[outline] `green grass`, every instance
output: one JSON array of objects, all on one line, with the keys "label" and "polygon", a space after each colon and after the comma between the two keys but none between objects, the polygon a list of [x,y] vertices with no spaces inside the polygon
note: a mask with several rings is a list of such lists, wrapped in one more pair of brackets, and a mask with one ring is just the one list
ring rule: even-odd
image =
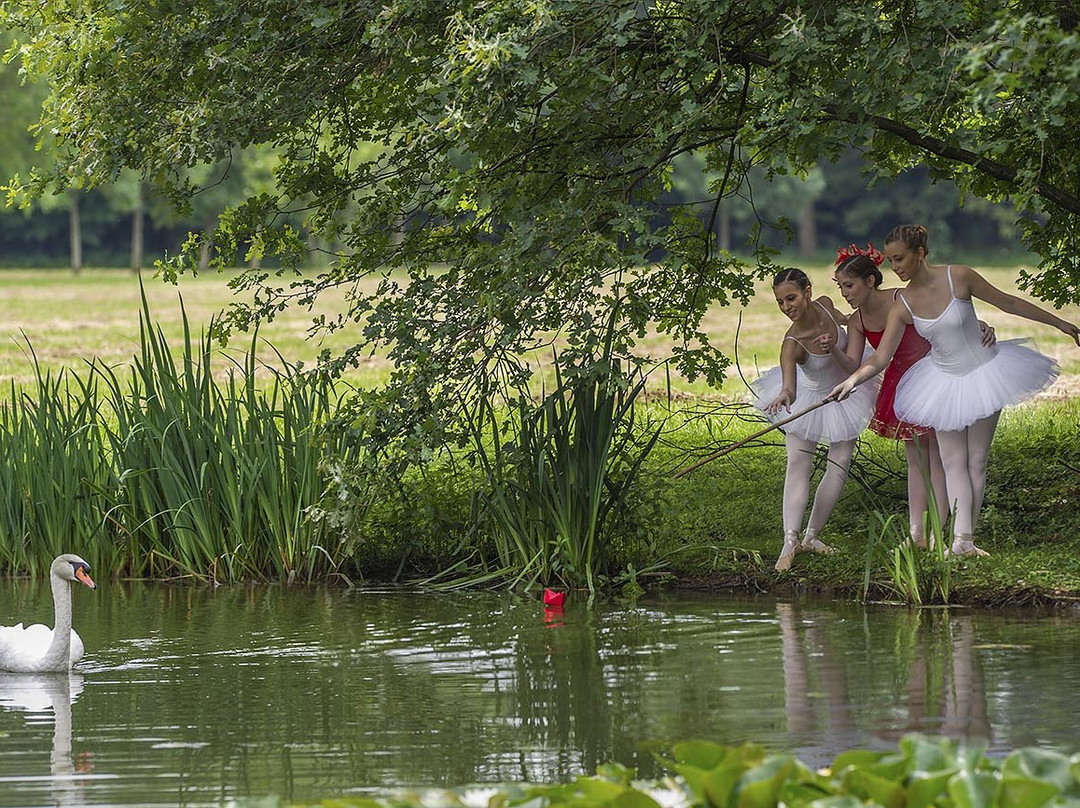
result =
[{"label": "green grass", "polygon": [[[128,363],[139,350],[139,315],[141,304],[139,277],[128,270],[89,269],[76,276],[62,270],[2,270],[0,276],[4,291],[4,304],[0,318],[0,381],[14,380],[19,386],[34,381],[34,368],[27,354],[27,340],[33,347],[39,363],[45,370],[80,369],[92,358],[109,365]],[[154,322],[172,344],[183,338],[181,299],[192,329],[199,334],[232,298],[227,284],[232,275],[211,273],[196,278],[184,277],[178,286],[169,285],[144,272],[145,293]],[[329,293],[316,310],[288,309],[259,330],[261,339],[272,344],[287,362],[313,364],[322,349],[339,350],[358,341],[358,326],[316,340],[308,337],[314,314],[338,312],[344,301],[341,293]],[[225,349],[215,352],[214,363],[220,378],[244,356],[250,339],[241,333]],[[385,362],[375,359],[349,376],[351,382],[362,384],[383,380],[389,372]],[[281,366],[270,350],[260,351],[269,366]]]},{"label": "green grass", "polygon": [[[33,371],[26,357],[24,335],[30,340],[44,368],[77,367],[95,357],[109,364],[128,361],[138,348],[139,279],[126,269],[90,269],[77,276],[61,270],[3,270],[0,274],[4,287],[4,305],[0,320],[0,382],[10,378],[21,384],[33,380]],[[749,306],[715,307],[704,324],[715,346],[736,359],[746,378],[777,363],[781,338],[788,324],[776,308],[768,282],[762,282]],[[196,278],[184,277],[177,288],[146,275],[146,294],[156,323],[171,342],[181,338],[180,295],[196,333],[230,300],[229,274],[210,273]],[[328,293],[315,312],[289,308],[259,332],[290,362],[312,364],[323,347],[335,351],[359,341],[359,326],[312,341],[308,337],[313,315],[339,312],[344,304],[343,293]],[[979,314],[998,329],[998,338],[1034,337],[1040,350],[1059,359],[1064,375],[1050,393],[1054,396],[1080,392],[1080,351],[1059,331],[978,305]],[[693,383],[656,376],[648,382],[655,395],[665,395],[669,386],[675,397],[692,396],[732,401],[746,399],[746,388],[735,367],[720,391],[698,381]],[[805,265],[817,293],[831,296],[842,312],[847,309],[833,282],[831,265]],[[377,355],[348,377],[352,384],[364,386],[386,379],[390,367]],[[1020,266],[980,268],[991,282],[1007,291],[1013,291]],[[664,336],[646,336],[641,346],[659,361],[671,356],[671,345]],[[1080,305],[1059,312],[1066,319],[1080,323]],[[228,351],[236,358],[247,346],[242,335]],[[538,366],[546,367],[551,359],[549,351],[535,359]],[[885,285],[897,285],[888,276]]]},{"label": "green grass", "polygon": [[[821,588],[858,594],[864,577],[865,549],[875,514],[905,514],[902,445],[867,434],[860,443],[852,479],[823,537],[842,551],[834,557],[799,555],[793,573],[779,576],[771,567],[780,545],[784,450],[777,432],[675,481],[673,471],[761,427],[762,421],[751,409],[730,404],[740,397],[737,377],[720,392],[674,381],[672,411],[666,411],[665,380],[654,380],[648,422],[667,414],[669,422],[634,486],[621,534],[612,541],[613,564],[640,570],[662,557],[680,582],[704,586],[750,586],[771,589]],[[85,483],[108,477],[81,443],[93,439],[98,417],[82,384],[59,390],[56,374],[69,367],[82,379],[91,359],[113,370],[98,377],[96,393],[122,402],[124,396],[110,379],[125,379],[140,352],[139,279],[123,270],[90,270],[77,277],[58,271],[7,271],[0,274],[5,284],[5,316],[0,343],[0,381],[10,404],[35,387],[40,371],[51,407],[72,394],[77,401],[57,412],[37,405],[9,410],[19,440],[39,440],[33,452],[9,436],[8,451],[28,458],[23,480],[8,474],[0,489],[8,547],[17,548],[22,535],[48,548],[65,543],[68,517],[83,525],[103,523],[99,514],[83,514]],[[1034,332],[1042,349],[1062,356],[1064,375],[1050,395],[1004,414],[993,449],[985,511],[976,536],[993,558],[959,562],[950,583],[954,600],[1027,602],[1080,597],[1080,402],[1066,396],[1080,376],[1080,351],[1053,330],[985,312],[1002,338]],[[470,504],[481,480],[452,459],[383,492],[353,513],[330,513],[332,530],[349,531],[357,565],[366,576],[401,579],[443,569],[491,537],[470,537]],[[182,280],[180,289],[147,279],[146,294],[151,317],[166,343],[179,346],[185,337],[179,294],[195,335],[230,298],[224,275]],[[341,348],[355,337],[347,331],[320,345],[305,339],[312,313],[290,310],[260,333],[281,355],[260,347],[260,357],[277,366],[313,361],[323,347]],[[150,512],[200,520],[208,533],[245,534],[243,509],[224,502],[217,511],[196,512],[191,502],[199,489],[198,479],[173,495],[156,487]],[[765,291],[744,313],[739,355],[767,354],[771,364],[785,323]],[[214,378],[223,385],[251,345],[242,335],[225,351],[209,350]],[[224,534],[212,548],[189,547],[190,560],[177,565],[206,574],[208,559],[229,559],[234,547]],[[287,575],[299,563],[315,566],[319,550],[286,547],[286,556],[259,560]],[[734,345],[736,310],[722,309],[713,314],[709,326],[719,345]],[[296,533],[297,511],[282,507],[268,516],[286,545]],[[377,358],[350,381],[363,385],[385,378],[388,368]],[[137,486],[140,463],[131,460],[124,482],[129,499],[151,496]],[[73,436],[51,448],[44,441],[66,418]],[[172,445],[170,454],[141,464],[155,469],[183,461]],[[156,431],[163,452],[168,434],[160,422],[142,425],[128,434]],[[1016,269],[996,269],[985,274],[1006,289]],[[158,539],[151,536],[139,545],[144,556],[131,568],[153,573],[144,553]],[[259,387],[274,388],[273,370],[256,369]],[[828,289],[829,267],[810,268],[815,280]],[[283,501],[272,489],[258,491],[266,503]],[[326,299],[323,311],[331,312],[341,300]],[[227,491],[230,483],[222,476],[214,490]],[[37,355],[37,367],[29,360],[27,339]],[[247,433],[239,428],[234,436],[242,447]],[[1080,308],[1063,314],[1080,321]],[[228,466],[242,473],[244,460]],[[669,347],[656,342],[658,356]],[[182,395],[199,395],[198,386]]]}]

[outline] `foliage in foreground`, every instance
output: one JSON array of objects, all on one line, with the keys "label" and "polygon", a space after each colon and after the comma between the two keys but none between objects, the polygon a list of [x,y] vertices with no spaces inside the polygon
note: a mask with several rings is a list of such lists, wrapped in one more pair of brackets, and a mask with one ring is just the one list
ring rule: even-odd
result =
[{"label": "foliage in foreground", "polygon": [[890,808],[1052,808],[1076,805],[1080,799],[1080,754],[1069,755],[1039,748],[1021,748],[1000,759],[990,758],[979,745],[913,735],[904,737],[896,750],[853,750],[840,753],[829,767],[815,771],[789,754],[770,754],[758,745],[726,746],[700,741],[677,743],[663,761],[672,775],[658,782],[635,781],[631,770],[607,764],[593,777],[582,777],[566,785],[519,785],[451,790],[403,791],[387,797],[327,800],[319,804],[327,808],[632,808],[803,808],[858,808],[863,805]]}]

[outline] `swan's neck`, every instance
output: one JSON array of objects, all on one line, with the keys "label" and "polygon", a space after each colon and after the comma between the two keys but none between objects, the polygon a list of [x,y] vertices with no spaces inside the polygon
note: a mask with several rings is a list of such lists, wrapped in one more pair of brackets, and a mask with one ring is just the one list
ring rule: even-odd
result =
[{"label": "swan's neck", "polygon": [[42,663],[46,665],[45,670],[67,670],[70,666],[70,639],[72,624],[72,597],[70,584],[57,576],[50,575],[54,609],[54,625],[52,641]]}]

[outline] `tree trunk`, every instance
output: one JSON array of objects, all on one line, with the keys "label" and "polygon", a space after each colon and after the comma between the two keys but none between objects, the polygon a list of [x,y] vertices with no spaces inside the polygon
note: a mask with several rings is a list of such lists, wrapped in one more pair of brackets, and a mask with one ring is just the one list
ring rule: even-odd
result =
[{"label": "tree trunk", "polygon": [[731,219],[728,200],[724,199],[720,201],[717,212],[718,224],[718,245],[722,250],[730,252],[732,241]]},{"label": "tree trunk", "polygon": [[817,252],[818,242],[816,220],[816,214],[813,200],[806,200],[800,215],[798,234],[799,253],[801,257],[811,257]]},{"label": "tree trunk", "polygon": [[132,272],[137,273],[141,270],[144,256],[144,242],[145,208],[143,184],[140,180],[136,185],[136,191],[132,219],[131,253],[130,258],[130,267]]},{"label": "tree trunk", "polygon": [[81,222],[78,191],[74,190],[68,193],[69,207],[69,234],[70,268],[73,274],[81,273],[83,266],[83,260],[81,240]]},{"label": "tree trunk", "polygon": [[216,217],[209,220],[204,228],[200,245],[199,272],[204,273],[209,270],[212,253],[212,247],[211,240],[216,224]]}]

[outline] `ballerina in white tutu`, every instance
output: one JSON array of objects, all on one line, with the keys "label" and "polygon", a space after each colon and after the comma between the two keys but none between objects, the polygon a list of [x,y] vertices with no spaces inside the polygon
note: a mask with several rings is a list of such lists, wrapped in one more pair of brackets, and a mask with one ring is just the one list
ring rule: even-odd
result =
[{"label": "ballerina in white tutu", "polygon": [[[870,384],[843,401],[818,408],[784,427],[787,452],[783,513],[784,545],[774,567],[779,571],[789,569],[797,552],[804,551],[827,553],[833,550],[817,537],[839,499],[846,479],[857,436],[865,429],[873,412],[876,391]],[[830,298],[813,299],[810,280],[801,269],[791,268],[782,271],[774,278],[773,289],[779,308],[792,322],[781,344],[780,366],[768,371],[752,385],[756,405],[772,421],[781,420],[796,403],[799,411],[819,402],[858,364],[846,357],[847,333]],[[817,489],[804,536],[799,538],[809,493],[815,447],[820,443],[828,444],[828,464]]]},{"label": "ballerina in white tutu", "polygon": [[1080,345],[1080,328],[1038,306],[997,289],[967,265],[928,265],[927,230],[919,224],[895,227],[886,238],[884,252],[894,271],[907,285],[889,311],[884,334],[874,354],[828,395],[842,401],[888,365],[909,323],[932,345],[930,353],[910,367],[896,387],[895,415],[907,422],[935,428],[953,517],[953,554],[987,556],[974,542],[973,533],[983,500],[989,449],[1002,407],[1022,401],[1048,386],[1059,375],[1056,362],[1016,340],[1001,341],[991,346],[984,345],[972,298],[977,297],[1004,311],[1058,328]]},{"label": "ballerina in white tutu", "polygon": [[[894,401],[898,384],[910,367],[929,353],[932,346],[909,324],[904,331],[897,348],[882,377],[874,414],[869,425],[870,430],[883,437],[903,441],[907,461],[908,504],[911,541],[917,546],[926,548],[925,517],[932,498],[939,524],[945,524],[948,514],[948,499],[944,473],[933,427],[904,422],[895,415]],[[883,277],[879,268],[886,256],[869,244],[864,251],[853,244],[839,250],[834,276],[843,297],[854,310],[848,321],[848,355],[855,367],[862,361],[867,343],[876,350],[885,331],[888,311],[897,300],[899,288],[882,289]],[[990,346],[996,341],[994,329],[980,320],[980,332],[983,343]]]}]

